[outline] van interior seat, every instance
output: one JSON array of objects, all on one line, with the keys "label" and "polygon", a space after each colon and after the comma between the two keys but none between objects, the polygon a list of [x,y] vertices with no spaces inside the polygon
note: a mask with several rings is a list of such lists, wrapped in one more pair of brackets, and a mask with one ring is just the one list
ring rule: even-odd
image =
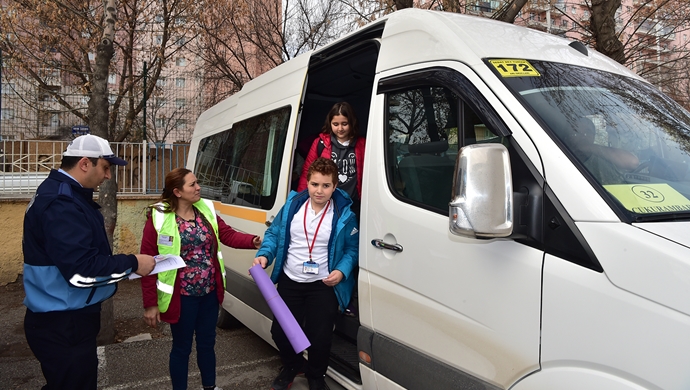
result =
[{"label": "van interior seat", "polygon": [[455,161],[444,154],[449,146],[446,140],[418,144],[412,144],[408,146],[409,155],[401,159],[398,165],[401,179],[405,184],[405,196],[410,199],[416,201],[442,209],[446,209],[450,199]]}]

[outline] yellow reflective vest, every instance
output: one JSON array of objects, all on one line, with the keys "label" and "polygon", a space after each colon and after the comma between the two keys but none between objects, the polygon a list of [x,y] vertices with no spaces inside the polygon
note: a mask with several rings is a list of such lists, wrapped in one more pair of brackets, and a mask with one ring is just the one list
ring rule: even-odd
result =
[{"label": "yellow reflective vest", "polygon": [[[172,237],[172,245],[161,245],[159,238],[157,245],[159,254],[169,254],[180,255],[181,245],[179,231],[175,218],[176,214],[173,212],[163,212],[159,210],[165,209],[166,205],[162,203],[153,204],[152,211],[152,221],[160,239],[161,235]],[[157,286],[158,307],[160,312],[164,313],[168,310],[174,290],[175,281],[177,276],[177,270],[171,270],[158,273],[156,286]],[[216,237],[217,253],[217,257],[222,275],[223,285],[223,289],[225,288],[226,278],[226,273],[219,243],[218,229],[218,225],[213,204],[210,200],[201,199],[193,205],[205,218],[212,226]]]}]

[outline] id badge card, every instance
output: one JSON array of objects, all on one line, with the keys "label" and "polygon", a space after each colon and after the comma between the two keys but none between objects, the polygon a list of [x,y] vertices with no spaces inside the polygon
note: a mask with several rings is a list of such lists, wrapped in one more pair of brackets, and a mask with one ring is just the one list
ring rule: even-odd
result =
[{"label": "id badge card", "polygon": [[159,235],[158,239],[158,243],[159,245],[168,246],[172,246],[173,244],[173,238],[172,236],[164,235]]},{"label": "id badge card", "polygon": [[309,274],[318,275],[319,271],[319,269],[318,264],[312,261],[308,261],[303,263],[303,271],[301,271],[305,274]]}]

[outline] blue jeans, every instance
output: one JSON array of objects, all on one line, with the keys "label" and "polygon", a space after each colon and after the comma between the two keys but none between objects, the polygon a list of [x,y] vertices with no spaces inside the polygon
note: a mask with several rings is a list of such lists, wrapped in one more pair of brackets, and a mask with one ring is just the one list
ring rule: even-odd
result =
[{"label": "blue jeans", "polygon": [[196,334],[197,364],[201,373],[202,387],[215,386],[216,372],[216,358],[214,350],[219,303],[216,291],[203,296],[188,296],[182,295],[180,300],[181,308],[179,321],[175,324],[171,324],[173,343],[170,355],[169,367],[173,390],[187,390],[189,357],[192,347],[192,342]]}]

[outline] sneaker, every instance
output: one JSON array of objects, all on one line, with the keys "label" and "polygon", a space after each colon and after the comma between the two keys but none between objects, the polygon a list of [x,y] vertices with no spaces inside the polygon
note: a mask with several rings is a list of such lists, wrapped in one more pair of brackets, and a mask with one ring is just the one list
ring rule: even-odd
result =
[{"label": "sneaker", "polygon": [[295,376],[300,373],[300,369],[294,368],[282,367],[280,372],[276,378],[275,378],[271,387],[271,390],[286,390],[290,388],[294,380]]},{"label": "sneaker", "polygon": [[344,311],[344,313],[346,316],[353,317],[357,317],[357,310],[353,302],[351,302]]},{"label": "sneaker", "polygon": [[[221,388],[216,386],[212,389],[215,390],[224,390]],[[202,387],[202,390],[204,390],[207,388]]]},{"label": "sneaker", "polygon": [[330,389],[325,380],[326,379],[322,377],[316,379],[308,378],[309,390],[330,390]]}]

